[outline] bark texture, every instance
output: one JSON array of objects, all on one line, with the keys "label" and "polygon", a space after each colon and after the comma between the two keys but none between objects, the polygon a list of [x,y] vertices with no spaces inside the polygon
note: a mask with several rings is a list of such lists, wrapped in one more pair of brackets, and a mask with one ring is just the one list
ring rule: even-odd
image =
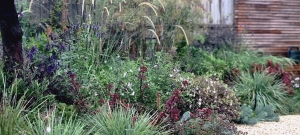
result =
[{"label": "bark texture", "polygon": [[4,67],[4,71],[9,74],[13,76],[9,78],[8,79],[9,84],[10,83],[15,75],[15,71],[21,70],[23,66],[22,41],[22,35],[23,33],[18,19],[18,15],[14,4],[14,0],[0,0],[0,29],[2,38],[3,46],[3,53]]}]

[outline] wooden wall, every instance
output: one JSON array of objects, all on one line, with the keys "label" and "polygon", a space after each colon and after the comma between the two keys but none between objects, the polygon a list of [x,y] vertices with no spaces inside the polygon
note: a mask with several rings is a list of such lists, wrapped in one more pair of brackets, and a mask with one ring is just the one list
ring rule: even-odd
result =
[{"label": "wooden wall", "polygon": [[235,15],[234,20],[234,26],[238,32],[243,36],[249,46],[263,50],[265,52],[270,53],[276,55],[286,55],[287,49],[291,46],[295,46],[300,47],[300,0],[235,0],[234,5],[234,11]]}]

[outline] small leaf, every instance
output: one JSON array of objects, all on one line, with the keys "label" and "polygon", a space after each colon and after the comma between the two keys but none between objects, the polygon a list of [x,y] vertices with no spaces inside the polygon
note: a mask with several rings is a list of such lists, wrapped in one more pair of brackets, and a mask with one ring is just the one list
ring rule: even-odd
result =
[{"label": "small leaf", "polygon": [[189,119],[190,117],[190,112],[188,111],[186,112],[185,112],[180,120],[180,122],[183,122]]},{"label": "small leaf", "polygon": [[201,35],[200,34],[198,39],[202,45],[205,41],[205,36]]}]

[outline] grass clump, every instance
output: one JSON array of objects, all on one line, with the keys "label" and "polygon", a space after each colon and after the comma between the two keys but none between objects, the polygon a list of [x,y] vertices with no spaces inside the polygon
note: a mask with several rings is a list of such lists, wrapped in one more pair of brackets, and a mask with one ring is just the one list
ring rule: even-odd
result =
[{"label": "grass clump", "polygon": [[118,107],[113,110],[111,108],[104,105],[105,106],[101,107],[100,112],[94,115],[88,117],[88,122],[90,126],[92,126],[91,130],[93,134],[122,135],[158,135],[156,134],[162,135],[166,135],[170,133],[170,131],[169,130],[165,130],[165,126],[161,125],[154,125],[154,120],[155,120],[157,116],[156,114],[152,114],[152,115],[148,113],[139,114],[134,108],[126,108]]}]

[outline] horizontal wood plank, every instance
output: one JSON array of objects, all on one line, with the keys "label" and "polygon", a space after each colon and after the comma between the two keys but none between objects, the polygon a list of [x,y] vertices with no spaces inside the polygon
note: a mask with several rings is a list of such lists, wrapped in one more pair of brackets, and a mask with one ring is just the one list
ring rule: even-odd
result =
[{"label": "horizontal wood plank", "polygon": [[[260,50],[266,53],[275,55],[286,56],[289,47],[293,46],[300,47],[300,0],[291,0],[287,1],[283,0],[235,0],[234,7],[234,27],[237,33],[239,33],[241,38],[244,39],[245,44],[249,47],[256,50]],[[300,65],[296,71],[300,70]]]}]

